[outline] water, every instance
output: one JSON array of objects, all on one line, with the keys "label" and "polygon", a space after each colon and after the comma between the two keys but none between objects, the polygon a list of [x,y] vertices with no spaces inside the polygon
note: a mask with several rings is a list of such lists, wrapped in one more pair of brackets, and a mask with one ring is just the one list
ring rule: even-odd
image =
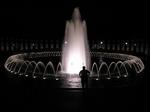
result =
[{"label": "water", "polygon": [[82,68],[82,66],[86,66],[87,69],[91,68],[90,67],[90,62],[91,58],[90,57],[88,41],[87,36],[86,22],[81,20],[80,11],[79,13],[79,8],[75,8],[73,13],[72,18],[71,20],[66,22],[65,38],[63,43],[63,47],[62,64],[64,72],[72,74],[78,74]]}]

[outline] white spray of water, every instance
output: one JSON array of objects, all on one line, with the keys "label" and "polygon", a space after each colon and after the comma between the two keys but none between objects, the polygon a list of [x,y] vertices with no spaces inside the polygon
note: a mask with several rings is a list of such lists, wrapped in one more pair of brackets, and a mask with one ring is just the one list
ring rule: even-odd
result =
[{"label": "white spray of water", "polygon": [[82,66],[86,66],[87,69],[91,68],[90,67],[90,57],[88,41],[87,37],[87,33],[86,22],[81,20],[81,18],[79,8],[75,8],[73,14],[72,18],[71,20],[66,22],[65,37],[63,44],[62,64],[64,72],[71,74],[78,74],[81,69],[82,69]]}]

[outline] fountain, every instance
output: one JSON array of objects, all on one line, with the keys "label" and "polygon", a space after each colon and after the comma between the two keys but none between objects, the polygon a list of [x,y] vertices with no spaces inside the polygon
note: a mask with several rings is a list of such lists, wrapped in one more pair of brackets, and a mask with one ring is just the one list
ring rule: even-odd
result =
[{"label": "fountain", "polygon": [[[35,78],[40,78],[44,79],[49,78],[55,78],[57,79],[61,77],[65,78],[66,76],[68,77],[72,77],[79,78],[78,75],[77,75],[82,68],[82,66],[84,66],[91,71],[90,78],[103,79],[109,79],[127,77],[131,71],[137,74],[141,73],[144,69],[144,65],[141,59],[135,56],[126,54],[116,53],[95,52],[89,51],[89,47],[88,43],[86,27],[86,22],[81,20],[80,11],[79,13],[79,8],[75,8],[73,14],[72,18],[69,22],[68,20],[66,24],[65,36],[62,48],[62,52],[55,51],[45,52],[35,52],[12,55],[6,61],[4,66],[6,70],[13,74],[17,74],[23,76]],[[42,58],[46,58],[49,60],[46,62],[42,61],[41,57]],[[62,59],[57,61],[54,60],[58,57]],[[92,62],[94,58],[99,59],[99,60]],[[103,42],[100,43],[103,44]],[[43,46],[42,44],[41,47]]]},{"label": "fountain", "polygon": [[87,69],[90,69],[90,55],[88,42],[87,38],[86,23],[86,22],[81,20],[81,18],[80,13],[78,8],[75,8],[73,13],[72,20],[66,22],[65,39],[64,38],[63,49],[62,60],[62,64],[64,71],[65,72],[71,74],[78,74],[82,68],[82,66],[86,66]]}]

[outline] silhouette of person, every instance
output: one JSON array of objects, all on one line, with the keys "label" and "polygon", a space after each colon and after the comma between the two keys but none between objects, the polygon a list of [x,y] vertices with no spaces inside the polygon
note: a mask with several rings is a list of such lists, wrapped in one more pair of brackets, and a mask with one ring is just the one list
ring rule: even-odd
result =
[{"label": "silhouette of person", "polygon": [[83,66],[83,68],[79,73],[79,75],[81,79],[82,88],[88,88],[88,77],[90,73],[89,71],[85,69],[85,66]]}]

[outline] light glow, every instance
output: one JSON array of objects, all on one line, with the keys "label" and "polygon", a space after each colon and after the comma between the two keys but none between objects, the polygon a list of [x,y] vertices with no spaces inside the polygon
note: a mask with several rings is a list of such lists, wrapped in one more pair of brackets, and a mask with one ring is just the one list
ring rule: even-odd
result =
[{"label": "light glow", "polygon": [[87,69],[91,68],[90,67],[90,55],[88,42],[87,38],[86,23],[86,22],[81,20],[81,18],[80,13],[78,8],[75,8],[74,12],[73,13],[72,20],[68,21],[67,21],[66,25],[65,38],[64,42],[63,47],[62,61],[63,71],[70,74],[77,74],[82,70],[82,66],[86,66]]},{"label": "light glow", "polygon": [[82,66],[85,66],[85,62],[82,62],[86,60],[82,60],[82,56],[81,55],[79,50],[79,52],[75,51],[73,53],[68,56],[68,60],[66,72],[72,74],[78,74],[79,72],[82,68]]}]

